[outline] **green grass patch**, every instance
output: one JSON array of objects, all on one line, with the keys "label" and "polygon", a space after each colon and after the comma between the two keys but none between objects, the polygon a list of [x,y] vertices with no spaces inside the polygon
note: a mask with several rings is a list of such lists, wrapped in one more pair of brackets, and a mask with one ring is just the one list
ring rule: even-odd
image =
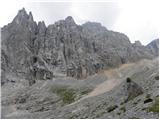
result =
[{"label": "green grass patch", "polygon": [[159,98],[156,98],[153,104],[148,108],[148,112],[152,112],[159,113]]},{"label": "green grass patch", "polygon": [[58,95],[63,102],[65,104],[69,104],[79,99],[84,95],[87,94],[93,90],[91,88],[87,88],[86,86],[86,88],[76,89],[70,88],[67,86],[54,86],[52,87],[51,88],[51,92],[52,92]]},{"label": "green grass patch", "polygon": [[55,93],[62,99],[63,103],[68,104],[69,104],[75,101],[75,96],[76,98],[75,91],[76,90],[66,87],[68,86],[61,86],[57,87],[53,87],[51,90],[54,94]]}]

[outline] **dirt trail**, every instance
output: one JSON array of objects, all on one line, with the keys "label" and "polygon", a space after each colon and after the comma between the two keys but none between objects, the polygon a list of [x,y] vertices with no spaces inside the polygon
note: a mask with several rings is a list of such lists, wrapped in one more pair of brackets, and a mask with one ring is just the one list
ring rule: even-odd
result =
[{"label": "dirt trail", "polygon": [[115,87],[119,85],[123,80],[121,79],[111,79],[109,80],[108,80],[100,84],[90,93],[86,96],[86,98],[96,96],[102,94],[111,90]]},{"label": "dirt trail", "polygon": [[107,80],[102,83],[98,85],[97,86],[93,91],[88,94],[85,98],[96,96],[102,94],[111,90],[115,87],[119,85],[123,80],[122,76],[123,78],[123,76],[119,71],[118,69],[112,69],[104,71],[104,73],[107,78]]},{"label": "dirt trail", "polygon": [[125,81],[126,74],[121,73],[128,70],[128,68],[130,68],[135,64],[131,63],[129,64],[124,64],[122,65],[118,68],[107,70],[104,71],[104,74],[107,78],[107,80],[102,83],[98,85],[97,86],[93,91],[86,96],[84,97],[86,98],[96,96],[102,94],[111,90],[115,87],[119,85],[119,84],[123,82],[124,79]]},{"label": "dirt trail", "polygon": [[111,90],[115,87],[117,86],[125,80],[126,76],[126,74],[123,74],[127,72],[125,71],[129,71],[127,70],[133,67],[130,67],[135,65],[133,64],[129,63],[131,64],[124,64],[122,65],[118,68],[107,70],[103,71],[102,75],[103,73],[106,77],[106,81],[103,82],[95,87],[96,88],[87,95],[75,102],[68,105],[72,105],[77,103],[80,102],[80,101],[90,97],[96,96],[102,94]]}]

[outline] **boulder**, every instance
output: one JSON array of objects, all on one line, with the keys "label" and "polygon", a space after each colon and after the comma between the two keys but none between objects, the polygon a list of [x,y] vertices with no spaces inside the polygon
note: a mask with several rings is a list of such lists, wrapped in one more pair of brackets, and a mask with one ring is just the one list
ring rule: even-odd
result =
[{"label": "boulder", "polygon": [[123,87],[124,87],[124,91],[126,98],[125,97],[125,102],[129,102],[127,101],[131,100],[140,95],[143,94],[143,88],[129,78],[127,78]]}]

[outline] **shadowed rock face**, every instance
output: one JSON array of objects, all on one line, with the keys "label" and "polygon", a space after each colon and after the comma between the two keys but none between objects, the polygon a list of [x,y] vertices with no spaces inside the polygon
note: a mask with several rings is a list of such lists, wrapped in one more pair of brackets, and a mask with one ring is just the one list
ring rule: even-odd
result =
[{"label": "shadowed rock face", "polygon": [[30,84],[32,85],[38,79],[51,79],[58,74],[64,74],[64,75],[78,78],[84,78],[88,76],[96,73],[100,70],[118,66],[121,64],[129,62],[133,62],[143,58],[153,58],[159,54],[152,54],[153,50],[152,47],[146,47],[139,44],[131,44],[127,36],[121,33],[110,31],[103,27],[100,23],[88,22],[80,26],[76,24],[71,16],[68,17],[64,20],[57,21],[53,24],[46,27],[45,22],[39,22],[38,24],[34,21],[31,11],[28,16],[24,8],[18,12],[18,13],[12,22],[6,26],[2,28],[2,64],[2,70],[3,74],[2,75],[5,80],[6,75],[5,74],[6,73],[10,72],[25,78],[31,81]]},{"label": "shadowed rock face", "polygon": [[129,102],[127,101],[131,100],[140,95],[143,94],[143,90],[141,86],[140,86],[136,83],[134,81],[130,80],[127,79],[123,87],[124,87],[124,92],[126,95],[126,97],[125,102]]},{"label": "shadowed rock face", "polygon": [[147,45],[147,49],[148,47],[154,55],[158,56],[159,54],[159,39],[156,39],[152,41],[152,42]]}]

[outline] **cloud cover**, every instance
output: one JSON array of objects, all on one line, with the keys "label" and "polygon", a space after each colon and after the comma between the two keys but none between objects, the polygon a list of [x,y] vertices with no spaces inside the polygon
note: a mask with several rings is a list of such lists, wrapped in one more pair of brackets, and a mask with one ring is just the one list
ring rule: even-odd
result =
[{"label": "cloud cover", "polygon": [[54,0],[6,0],[5,1],[1,1],[0,6],[0,18],[1,16],[0,26],[2,27],[12,21],[12,20],[20,9],[24,6],[27,11],[27,12],[32,11],[33,16],[36,21],[40,21],[44,20],[47,25],[52,24],[56,21],[61,20],[59,19],[64,19],[68,16],[72,16],[76,22],[78,24],[82,24],[88,21],[100,22],[100,23],[108,29],[124,33],[130,38],[131,42],[133,42],[137,40],[141,41],[145,45],[155,38],[158,38],[159,33],[160,19],[158,11],[160,11],[160,9],[158,5],[159,1],[157,0],[98,0],[100,1],[92,0],[89,1],[85,0],[68,0],[66,1],[62,0],[60,1]]}]

